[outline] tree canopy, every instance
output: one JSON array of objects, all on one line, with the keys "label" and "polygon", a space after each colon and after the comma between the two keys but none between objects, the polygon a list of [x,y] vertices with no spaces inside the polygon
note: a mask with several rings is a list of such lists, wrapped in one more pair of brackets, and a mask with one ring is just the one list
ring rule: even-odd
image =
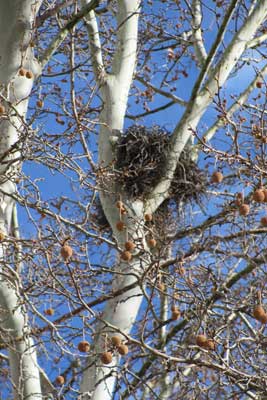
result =
[{"label": "tree canopy", "polygon": [[266,334],[267,314],[266,293],[267,183],[266,76],[267,2],[238,0],[109,0],[43,0],[0,0],[0,246],[1,270],[0,277],[0,398],[16,400],[60,399],[96,400],[261,399],[266,395]]}]

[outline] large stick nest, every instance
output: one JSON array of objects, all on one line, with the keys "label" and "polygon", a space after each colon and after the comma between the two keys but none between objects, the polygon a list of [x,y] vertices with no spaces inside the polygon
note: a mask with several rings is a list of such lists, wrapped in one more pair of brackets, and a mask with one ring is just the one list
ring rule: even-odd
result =
[{"label": "large stick nest", "polygon": [[[167,157],[170,144],[170,134],[157,126],[150,128],[142,126],[134,125],[127,130],[120,140],[117,146],[117,160],[115,166],[117,173],[117,180],[127,194],[133,198],[145,198],[157,184],[162,176],[162,172],[166,166]],[[182,151],[171,185],[169,193],[169,199],[173,200],[177,205],[181,202],[195,201],[199,201],[201,195],[205,193],[207,184],[207,180],[206,176],[190,158]]]}]

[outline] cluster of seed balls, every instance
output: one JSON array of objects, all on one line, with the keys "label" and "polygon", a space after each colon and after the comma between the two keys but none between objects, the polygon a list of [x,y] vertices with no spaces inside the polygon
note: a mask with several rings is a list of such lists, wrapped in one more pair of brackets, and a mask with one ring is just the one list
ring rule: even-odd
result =
[{"label": "cluster of seed balls", "polygon": [[[248,216],[250,212],[250,208],[249,204],[244,203],[244,197],[242,193],[237,193],[235,203],[236,206],[238,206],[240,216]],[[255,202],[262,203],[267,203],[267,189],[263,188],[256,189],[253,194],[252,198]],[[211,181],[213,184],[221,183],[223,179],[223,175],[220,171],[216,171],[212,174]],[[267,216],[263,216],[261,219],[261,225],[267,227]]]},{"label": "cluster of seed balls", "polygon": [[[134,242],[130,240],[127,240],[124,245],[125,250],[121,252],[121,256],[120,256],[122,260],[127,262],[131,261],[132,257],[132,252],[135,250],[136,246]],[[126,225],[123,221],[122,219],[123,217],[127,212],[124,205],[122,201],[118,201],[116,204],[117,209],[118,208],[120,216],[120,220],[116,223],[116,229],[121,232],[125,229],[126,229]],[[150,248],[154,248],[157,246],[157,242],[154,237],[151,237],[147,239],[147,244]],[[152,222],[153,218],[152,214],[145,214],[143,219],[147,222]]]},{"label": "cluster of seed balls", "polygon": [[[114,353],[118,353],[122,356],[123,356],[127,355],[129,351],[128,346],[124,344],[119,336],[112,336],[109,340],[109,347],[108,351],[103,352],[100,357],[101,362],[106,365],[110,364],[112,362]],[[83,353],[88,353],[90,350],[90,345],[88,341],[82,340],[84,341],[79,342],[77,347],[80,352]],[[62,385],[66,382],[64,376],[60,375],[56,378],[56,384],[58,385]]]}]

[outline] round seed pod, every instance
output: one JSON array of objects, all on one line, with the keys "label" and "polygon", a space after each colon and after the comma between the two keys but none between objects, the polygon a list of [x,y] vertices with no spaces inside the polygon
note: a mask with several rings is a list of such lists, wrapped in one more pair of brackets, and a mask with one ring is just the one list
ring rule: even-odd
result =
[{"label": "round seed pod", "polygon": [[63,385],[65,382],[65,378],[63,376],[59,375],[60,376],[57,376],[56,380],[56,384],[59,385]]},{"label": "round seed pod", "polygon": [[78,350],[83,353],[86,353],[90,351],[90,345],[88,341],[82,341],[80,342],[79,342],[78,346]]},{"label": "round seed pod", "polygon": [[221,172],[217,171],[213,172],[213,173],[211,177],[211,183],[221,183],[223,179],[223,174]]},{"label": "round seed pod", "polygon": [[36,105],[38,106],[36,107],[42,108],[43,106],[43,101],[41,100],[37,100]]},{"label": "round seed pod", "polygon": [[119,347],[118,345],[117,351],[118,349],[119,354],[123,356],[124,355],[128,354],[129,351],[128,346],[127,346],[123,344],[122,343]]},{"label": "round seed pod", "polygon": [[116,227],[118,231],[123,231],[125,229],[125,225],[123,221],[119,221],[116,223]]},{"label": "round seed pod", "polygon": [[267,216],[263,216],[261,219],[261,224],[263,227],[267,227]]},{"label": "round seed pod", "polygon": [[181,314],[179,310],[174,310],[176,311],[172,311],[171,319],[174,321],[179,319]]},{"label": "round seed pod", "polygon": [[[253,310],[253,315],[255,319],[263,323],[265,323],[267,322],[267,316],[264,309],[261,305],[256,305]],[[265,321],[266,319],[266,322],[263,321]]]},{"label": "round seed pod", "polygon": [[102,352],[101,359],[102,363],[106,365],[111,363],[112,361],[112,353],[110,352],[104,352],[103,354]]},{"label": "round seed pod", "polygon": [[261,81],[257,81],[256,83],[256,87],[259,88],[261,88],[263,83]]},{"label": "round seed pod", "polygon": [[53,308],[49,308],[45,310],[44,313],[45,315],[52,316],[54,315],[54,309]]},{"label": "round seed pod", "polygon": [[26,70],[24,68],[20,68],[18,72],[19,76],[20,76],[24,77],[26,74]]},{"label": "round seed pod", "polygon": [[239,208],[239,214],[242,216],[247,216],[249,214],[250,210],[250,208],[248,204],[242,204]]},{"label": "round seed pod", "polygon": [[66,244],[61,247],[61,252],[60,252],[62,257],[64,260],[68,260],[73,254],[73,252],[72,248],[68,245],[67,246]]},{"label": "round seed pod", "polygon": [[213,339],[207,339],[205,344],[205,348],[208,350],[210,350],[214,351],[215,349],[215,343]]},{"label": "round seed pod", "polygon": [[122,201],[117,201],[116,206],[118,209],[123,209],[124,207],[124,205]]},{"label": "round seed pod", "polygon": [[173,304],[171,307],[171,311],[174,312],[174,311],[178,311],[178,307],[177,306]]},{"label": "round seed pod", "polygon": [[5,112],[5,107],[2,105],[0,105],[0,114],[4,114]]},{"label": "round seed pod", "polygon": [[147,243],[149,248],[155,248],[157,244],[156,240],[153,238],[149,239],[148,239]]},{"label": "round seed pod", "polygon": [[264,202],[267,203],[267,189],[263,188],[265,189],[262,189],[264,193],[265,199],[264,197]]},{"label": "round seed pod", "polygon": [[130,261],[132,258],[132,254],[128,251],[123,251],[121,254],[121,259],[125,261]]},{"label": "round seed pod", "polygon": [[253,200],[257,202],[261,202],[260,203],[264,202],[265,198],[265,194],[263,190],[262,189],[258,189],[254,192],[253,196]]},{"label": "round seed pod", "polygon": [[26,75],[25,73],[26,78],[31,79],[33,79],[34,76],[32,72],[30,71],[26,71]]},{"label": "round seed pod", "polygon": [[145,213],[144,218],[146,222],[151,222],[153,218],[152,214],[146,214]]},{"label": "round seed pod", "polygon": [[112,344],[117,347],[119,347],[121,344],[121,338],[118,336],[112,336],[111,339]]},{"label": "round seed pod", "polygon": [[201,335],[197,335],[195,339],[196,340],[196,344],[200,347],[205,347],[207,341],[207,337],[205,335],[199,334]]},{"label": "round seed pod", "polygon": [[131,241],[127,241],[126,243],[125,241],[125,249],[128,251],[133,251],[135,249],[136,245]]}]

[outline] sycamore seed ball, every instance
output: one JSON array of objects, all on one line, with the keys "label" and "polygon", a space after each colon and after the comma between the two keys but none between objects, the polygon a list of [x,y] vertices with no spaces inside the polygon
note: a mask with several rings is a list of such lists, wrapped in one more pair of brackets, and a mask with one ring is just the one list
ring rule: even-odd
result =
[{"label": "sycamore seed ball", "polygon": [[42,100],[38,100],[36,103],[37,107],[42,108],[43,106],[43,101]]},{"label": "sycamore seed ball", "polygon": [[125,249],[128,251],[132,251],[134,250],[136,246],[135,245],[132,241],[128,241],[126,242],[125,243]]},{"label": "sycamore seed ball", "polygon": [[205,348],[208,350],[213,350],[211,351],[215,350],[215,343],[213,339],[207,339],[205,344]]},{"label": "sycamore seed ball", "polygon": [[2,105],[0,105],[0,114],[4,114],[5,112],[5,107]]},{"label": "sycamore seed ball", "polygon": [[221,183],[223,179],[223,174],[221,172],[217,171],[213,172],[211,179],[211,182],[214,183]]},{"label": "sycamore seed ball", "polygon": [[253,200],[257,202],[260,202],[261,203],[265,201],[265,195],[264,190],[260,189],[258,189],[254,192],[253,196]]},{"label": "sycamore seed ball", "polygon": [[121,345],[121,338],[118,336],[112,336],[111,339],[112,344],[117,347]]},{"label": "sycamore seed ball", "polygon": [[85,353],[89,352],[90,348],[90,345],[88,341],[83,341],[79,342],[78,346],[78,350],[81,352]]},{"label": "sycamore seed ball", "polygon": [[207,337],[205,335],[201,334],[199,335],[197,335],[196,338],[196,344],[200,347],[205,347],[207,341]]},{"label": "sycamore seed ball", "polygon": [[45,315],[52,316],[54,315],[54,309],[53,308],[49,308],[44,311]]},{"label": "sycamore seed ball", "polygon": [[127,346],[123,344],[122,343],[119,347],[118,345],[117,351],[118,349],[119,354],[123,356],[124,355],[128,354],[129,351],[128,346]]},{"label": "sycamore seed ball", "polygon": [[152,214],[146,214],[145,213],[144,218],[146,222],[151,222],[153,218]]},{"label": "sycamore seed ball", "polygon": [[119,221],[116,223],[116,227],[118,231],[123,231],[125,227],[125,225],[123,221]]},{"label": "sycamore seed ball", "polygon": [[65,378],[63,376],[59,375],[60,376],[57,376],[56,380],[56,384],[59,385],[63,385],[65,382]]},{"label": "sycamore seed ball", "polygon": [[247,216],[249,214],[250,210],[250,208],[248,204],[242,204],[239,208],[239,214],[242,216]]},{"label": "sycamore seed ball", "polygon": [[19,72],[19,75],[23,77],[24,76],[26,75],[26,70],[24,68],[20,68],[18,74]]},{"label": "sycamore seed ball", "polygon": [[62,246],[61,251],[61,255],[64,260],[68,260],[73,255],[73,251],[71,247],[70,246],[65,244],[65,245]]},{"label": "sycamore seed ball", "polygon": [[148,240],[147,243],[150,248],[152,248],[156,247],[157,243],[155,239],[152,238]]},{"label": "sycamore seed ball", "polygon": [[102,363],[106,365],[111,363],[112,361],[112,353],[110,352],[104,352],[103,354],[102,352],[101,359]]},{"label": "sycamore seed ball", "polygon": [[128,251],[123,251],[121,254],[121,259],[125,261],[130,261],[132,258],[132,254]]},{"label": "sycamore seed ball", "polygon": [[34,76],[32,72],[30,71],[26,71],[26,76],[25,74],[26,78],[31,79],[33,79]]}]

